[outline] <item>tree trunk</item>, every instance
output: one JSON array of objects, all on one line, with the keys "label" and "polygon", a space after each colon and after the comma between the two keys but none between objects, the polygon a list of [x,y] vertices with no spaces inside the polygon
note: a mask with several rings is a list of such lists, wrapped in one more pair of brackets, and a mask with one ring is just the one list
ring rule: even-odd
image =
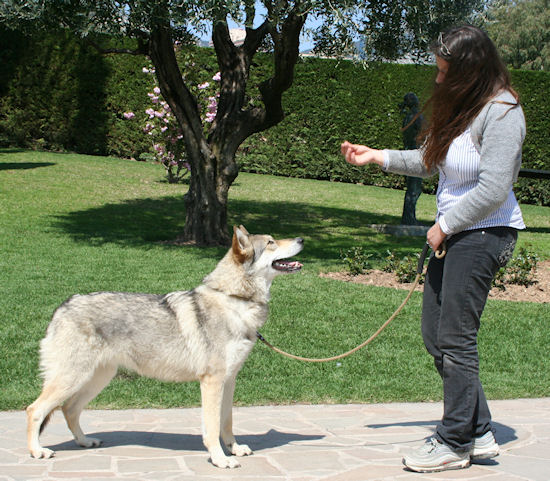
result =
[{"label": "tree trunk", "polygon": [[[180,240],[204,246],[219,245],[228,245],[231,239],[227,226],[227,195],[230,183],[220,177],[218,156],[221,149],[212,147],[205,138],[196,100],[184,84],[176,59],[169,27],[160,26],[151,31],[150,48],[150,57],[154,65],[161,92],[175,116],[182,130],[191,168],[190,184],[188,192],[185,196],[186,216],[184,231]],[[234,181],[235,175],[229,181]]]}]

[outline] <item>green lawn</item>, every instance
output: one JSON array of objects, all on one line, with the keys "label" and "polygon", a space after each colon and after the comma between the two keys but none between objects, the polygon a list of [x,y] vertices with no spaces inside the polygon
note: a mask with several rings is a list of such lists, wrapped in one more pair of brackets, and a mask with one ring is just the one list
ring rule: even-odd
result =
[{"label": "green lawn", "polygon": [[[71,294],[105,290],[163,293],[196,286],[224,254],[225,249],[173,246],[160,242],[175,238],[182,229],[184,218],[183,194],[186,187],[165,183],[161,167],[152,164],[92,156],[2,150],[0,154],[0,310],[0,409],[22,409],[39,394],[38,347],[53,310]],[[231,224],[244,224],[251,233],[269,233],[277,237],[302,236],[306,247],[298,258],[305,264],[302,273],[278,278],[273,284],[270,319],[261,331],[271,342],[294,353],[310,357],[325,357],[350,349],[368,337],[393,312],[407,293],[403,291],[344,283],[319,277],[321,271],[344,270],[339,251],[357,245],[381,259],[388,249],[407,255],[421,250],[423,238],[395,238],[367,228],[372,223],[399,223],[404,192],[365,186],[256,175],[242,173],[230,190],[229,216]],[[419,321],[421,296],[415,293],[401,314],[379,338],[367,348],[339,363],[307,364],[280,357],[258,343],[241,372],[235,396],[237,404],[412,401],[441,399],[441,384],[421,340]],[[480,337],[481,375],[489,398],[550,396],[550,318],[547,305],[489,301],[484,315]],[[198,383],[164,383],[121,372],[92,405],[105,408],[190,406],[199,404]],[[545,259],[550,256],[550,208],[524,205],[523,213],[530,230],[520,234],[519,246],[525,245]],[[428,224],[434,216],[434,196],[421,195],[417,207],[417,217]]]}]

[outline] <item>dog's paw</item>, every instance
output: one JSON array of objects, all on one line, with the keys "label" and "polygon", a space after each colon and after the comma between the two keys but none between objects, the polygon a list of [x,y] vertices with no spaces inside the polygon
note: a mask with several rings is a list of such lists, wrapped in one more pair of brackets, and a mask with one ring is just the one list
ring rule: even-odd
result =
[{"label": "dog's paw", "polygon": [[39,459],[44,458],[42,459],[47,459],[52,458],[55,454],[55,452],[47,448],[44,448],[40,447],[39,449],[31,450],[30,455],[35,458]]},{"label": "dog's paw", "polygon": [[238,457],[247,456],[253,454],[253,452],[249,447],[249,446],[245,444],[241,444],[233,443],[233,444],[230,448],[231,453]]},{"label": "dog's paw", "polygon": [[211,460],[212,464],[220,468],[229,468],[231,469],[240,467],[240,463],[233,457],[223,456],[218,456],[216,457],[212,457]]},{"label": "dog's paw", "polygon": [[80,446],[84,448],[100,447],[99,446],[103,443],[100,439],[88,437],[81,437],[83,438],[76,439],[76,443]]}]

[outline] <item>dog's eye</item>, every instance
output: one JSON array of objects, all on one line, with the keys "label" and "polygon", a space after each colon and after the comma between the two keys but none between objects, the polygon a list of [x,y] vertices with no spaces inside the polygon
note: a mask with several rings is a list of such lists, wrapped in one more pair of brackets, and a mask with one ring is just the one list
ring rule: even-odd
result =
[{"label": "dog's eye", "polygon": [[269,240],[267,244],[270,245],[274,245],[275,243],[275,241],[273,240]]}]

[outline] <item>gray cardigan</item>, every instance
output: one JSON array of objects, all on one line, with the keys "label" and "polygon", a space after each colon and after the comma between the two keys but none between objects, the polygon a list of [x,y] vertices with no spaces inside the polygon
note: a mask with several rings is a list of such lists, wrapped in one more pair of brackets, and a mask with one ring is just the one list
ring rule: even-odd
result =
[{"label": "gray cardigan", "polygon": [[[487,103],[472,123],[471,128],[472,140],[481,157],[478,185],[470,191],[450,210],[444,216],[451,234],[460,232],[482,220],[504,203],[513,184],[517,179],[521,163],[522,147],[526,132],[525,120],[521,106],[516,107],[498,102],[502,101],[515,104],[515,99],[510,92],[504,91]],[[415,150],[385,150],[385,159],[384,170],[399,174],[420,177],[427,177],[434,175],[436,171],[428,172],[423,162],[421,149]]]}]

